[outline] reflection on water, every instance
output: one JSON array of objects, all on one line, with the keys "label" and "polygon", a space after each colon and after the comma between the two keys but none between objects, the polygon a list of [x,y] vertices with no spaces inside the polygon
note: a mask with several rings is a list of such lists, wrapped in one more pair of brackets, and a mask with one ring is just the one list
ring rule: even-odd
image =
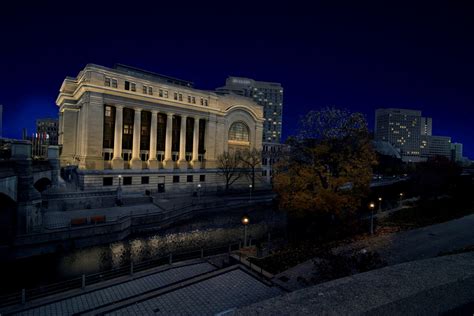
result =
[{"label": "reflection on water", "polygon": [[[244,210],[227,213],[213,214],[186,221],[158,233],[142,236],[138,236],[109,244],[84,248],[61,254],[47,255],[18,261],[5,267],[1,267],[2,279],[6,281],[2,287],[2,292],[25,287],[31,287],[88,274],[119,267],[132,261],[136,263],[158,256],[162,256],[172,252],[183,252],[203,248],[208,248],[237,242],[243,238],[243,227],[240,220]],[[248,213],[251,223],[248,227],[248,234],[254,238],[264,238],[269,232],[274,233],[283,230],[286,224],[285,215],[269,209],[259,209]]]}]

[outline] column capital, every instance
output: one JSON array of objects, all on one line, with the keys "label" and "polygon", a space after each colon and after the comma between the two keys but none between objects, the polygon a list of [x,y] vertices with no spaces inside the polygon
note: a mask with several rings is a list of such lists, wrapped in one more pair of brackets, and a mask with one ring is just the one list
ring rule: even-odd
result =
[{"label": "column capital", "polygon": [[115,105],[113,106],[117,109],[122,109],[125,107],[122,105]]},{"label": "column capital", "polygon": [[197,121],[198,121],[202,118],[199,116],[194,116],[194,120]]},{"label": "column capital", "polygon": [[151,113],[156,115],[161,112],[158,110],[151,110]]},{"label": "column capital", "polygon": [[134,108],[135,112],[140,112],[144,109],[141,108]]},{"label": "column capital", "polygon": [[170,115],[171,117],[175,115],[176,114],[172,112],[168,112],[165,114],[169,117]]},{"label": "column capital", "polygon": [[188,116],[189,115],[184,114],[179,115],[181,116],[181,117],[186,119]]}]

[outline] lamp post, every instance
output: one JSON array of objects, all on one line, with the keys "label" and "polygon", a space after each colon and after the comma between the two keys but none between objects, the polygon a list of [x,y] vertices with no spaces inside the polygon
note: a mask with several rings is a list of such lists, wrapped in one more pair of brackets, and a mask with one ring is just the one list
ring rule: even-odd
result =
[{"label": "lamp post", "polygon": [[249,217],[246,215],[244,215],[241,220],[241,221],[244,226],[244,247],[248,246],[247,245],[247,226],[249,223]]},{"label": "lamp post", "polygon": [[119,184],[117,190],[117,203],[120,207],[122,204],[122,189],[121,185],[122,175],[118,175]]},{"label": "lamp post", "polygon": [[370,202],[369,207],[371,211],[371,215],[370,228],[370,234],[373,235],[374,231],[374,212],[375,204]]},{"label": "lamp post", "polygon": [[200,194],[201,184],[198,184],[197,187],[198,203],[200,202]]},{"label": "lamp post", "polygon": [[400,197],[399,202],[399,206],[403,205],[402,204],[402,200],[404,195],[404,193],[400,193],[399,195]]},{"label": "lamp post", "polygon": [[381,212],[382,208],[382,197],[380,197],[378,198],[379,204],[379,206],[378,211]]},{"label": "lamp post", "polygon": [[249,202],[253,201],[252,200],[252,184],[249,184]]}]

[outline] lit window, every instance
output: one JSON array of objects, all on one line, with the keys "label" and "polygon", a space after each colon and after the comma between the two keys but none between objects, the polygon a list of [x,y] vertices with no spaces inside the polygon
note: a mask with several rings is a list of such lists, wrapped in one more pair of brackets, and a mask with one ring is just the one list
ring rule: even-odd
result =
[{"label": "lit window", "polygon": [[233,123],[229,131],[229,140],[242,141],[249,141],[249,128],[242,122],[237,122]]},{"label": "lit window", "polygon": [[124,129],[123,133],[129,135],[133,134],[133,125],[129,124],[124,124]]},{"label": "lit window", "polygon": [[106,117],[110,117],[111,115],[112,110],[110,106],[106,106],[105,109],[105,115]]}]

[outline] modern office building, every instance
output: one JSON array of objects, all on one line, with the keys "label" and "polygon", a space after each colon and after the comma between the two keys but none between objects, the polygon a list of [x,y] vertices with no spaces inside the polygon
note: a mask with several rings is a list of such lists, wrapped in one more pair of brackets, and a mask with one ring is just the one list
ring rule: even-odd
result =
[{"label": "modern office building", "polygon": [[264,117],[263,108],[250,99],[235,95],[221,95],[211,92],[195,89],[191,82],[121,65],[109,68],[89,63],[76,77],[67,77],[62,85],[56,102],[60,110],[59,127],[59,144],[63,146],[60,158],[62,166],[76,165],[80,184],[83,189],[96,189],[120,186],[129,191],[142,191],[146,189],[171,190],[194,190],[198,184],[208,189],[217,188],[223,181],[217,174],[217,158],[221,153],[245,148],[255,148],[261,150]]},{"label": "modern office building", "polygon": [[451,159],[456,162],[461,162],[464,160],[463,153],[463,144],[461,143],[452,143],[451,146]]},{"label": "modern office building", "polygon": [[43,136],[48,141],[49,145],[58,145],[58,136],[59,122],[57,118],[42,118],[36,120],[36,133]]},{"label": "modern office building", "polygon": [[285,153],[289,150],[289,146],[285,144],[269,143],[263,143],[262,156],[262,177],[267,183],[271,183],[275,166],[280,160]]},{"label": "modern office building", "polygon": [[283,93],[283,88],[280,83],[257,81],[249,78],[233,77],[227,77],[226,86],[215,89],[220,94],[236,94],[250,98],[258,104],[263,106],[264,120],[265,118],[262,139],[262,141],[266,143],[280,143],[282,134]]},{"label": "modern office building", "polygon": [[431,136],[432,134],[432,118],[428,117],[422,117],[421,120],[421,135],[426,135]]},{"label": "modern office building", "polygon": [[424,158],[433,158],[437,156],[442,156],[451,159],[452,155],[451,154],[451,138],[445,136],[421,135],[421,156]]},{"label": "modern office building", "polygon": [[422,111],[402,109],[389,108],[387,109],[377,109],[375,115],[375,140],[388,142],[399,151],[403,161],[410,162],[416,162],[423,161],[436,156],[443,156],[449,159],[452,157],[451,146],[451,138],[446,136],[437,136],[433,135],[432,118],[420,116]]},{"label": "modern office building", "polygon": [[389,109],[377,109],[375,113],[375,140],[388,142],[401,151],[400,152],[403,161],[414,162],[420,161],[421,131],[422,130],[421,117],[421,111],[402,109],[387,108]]}]

